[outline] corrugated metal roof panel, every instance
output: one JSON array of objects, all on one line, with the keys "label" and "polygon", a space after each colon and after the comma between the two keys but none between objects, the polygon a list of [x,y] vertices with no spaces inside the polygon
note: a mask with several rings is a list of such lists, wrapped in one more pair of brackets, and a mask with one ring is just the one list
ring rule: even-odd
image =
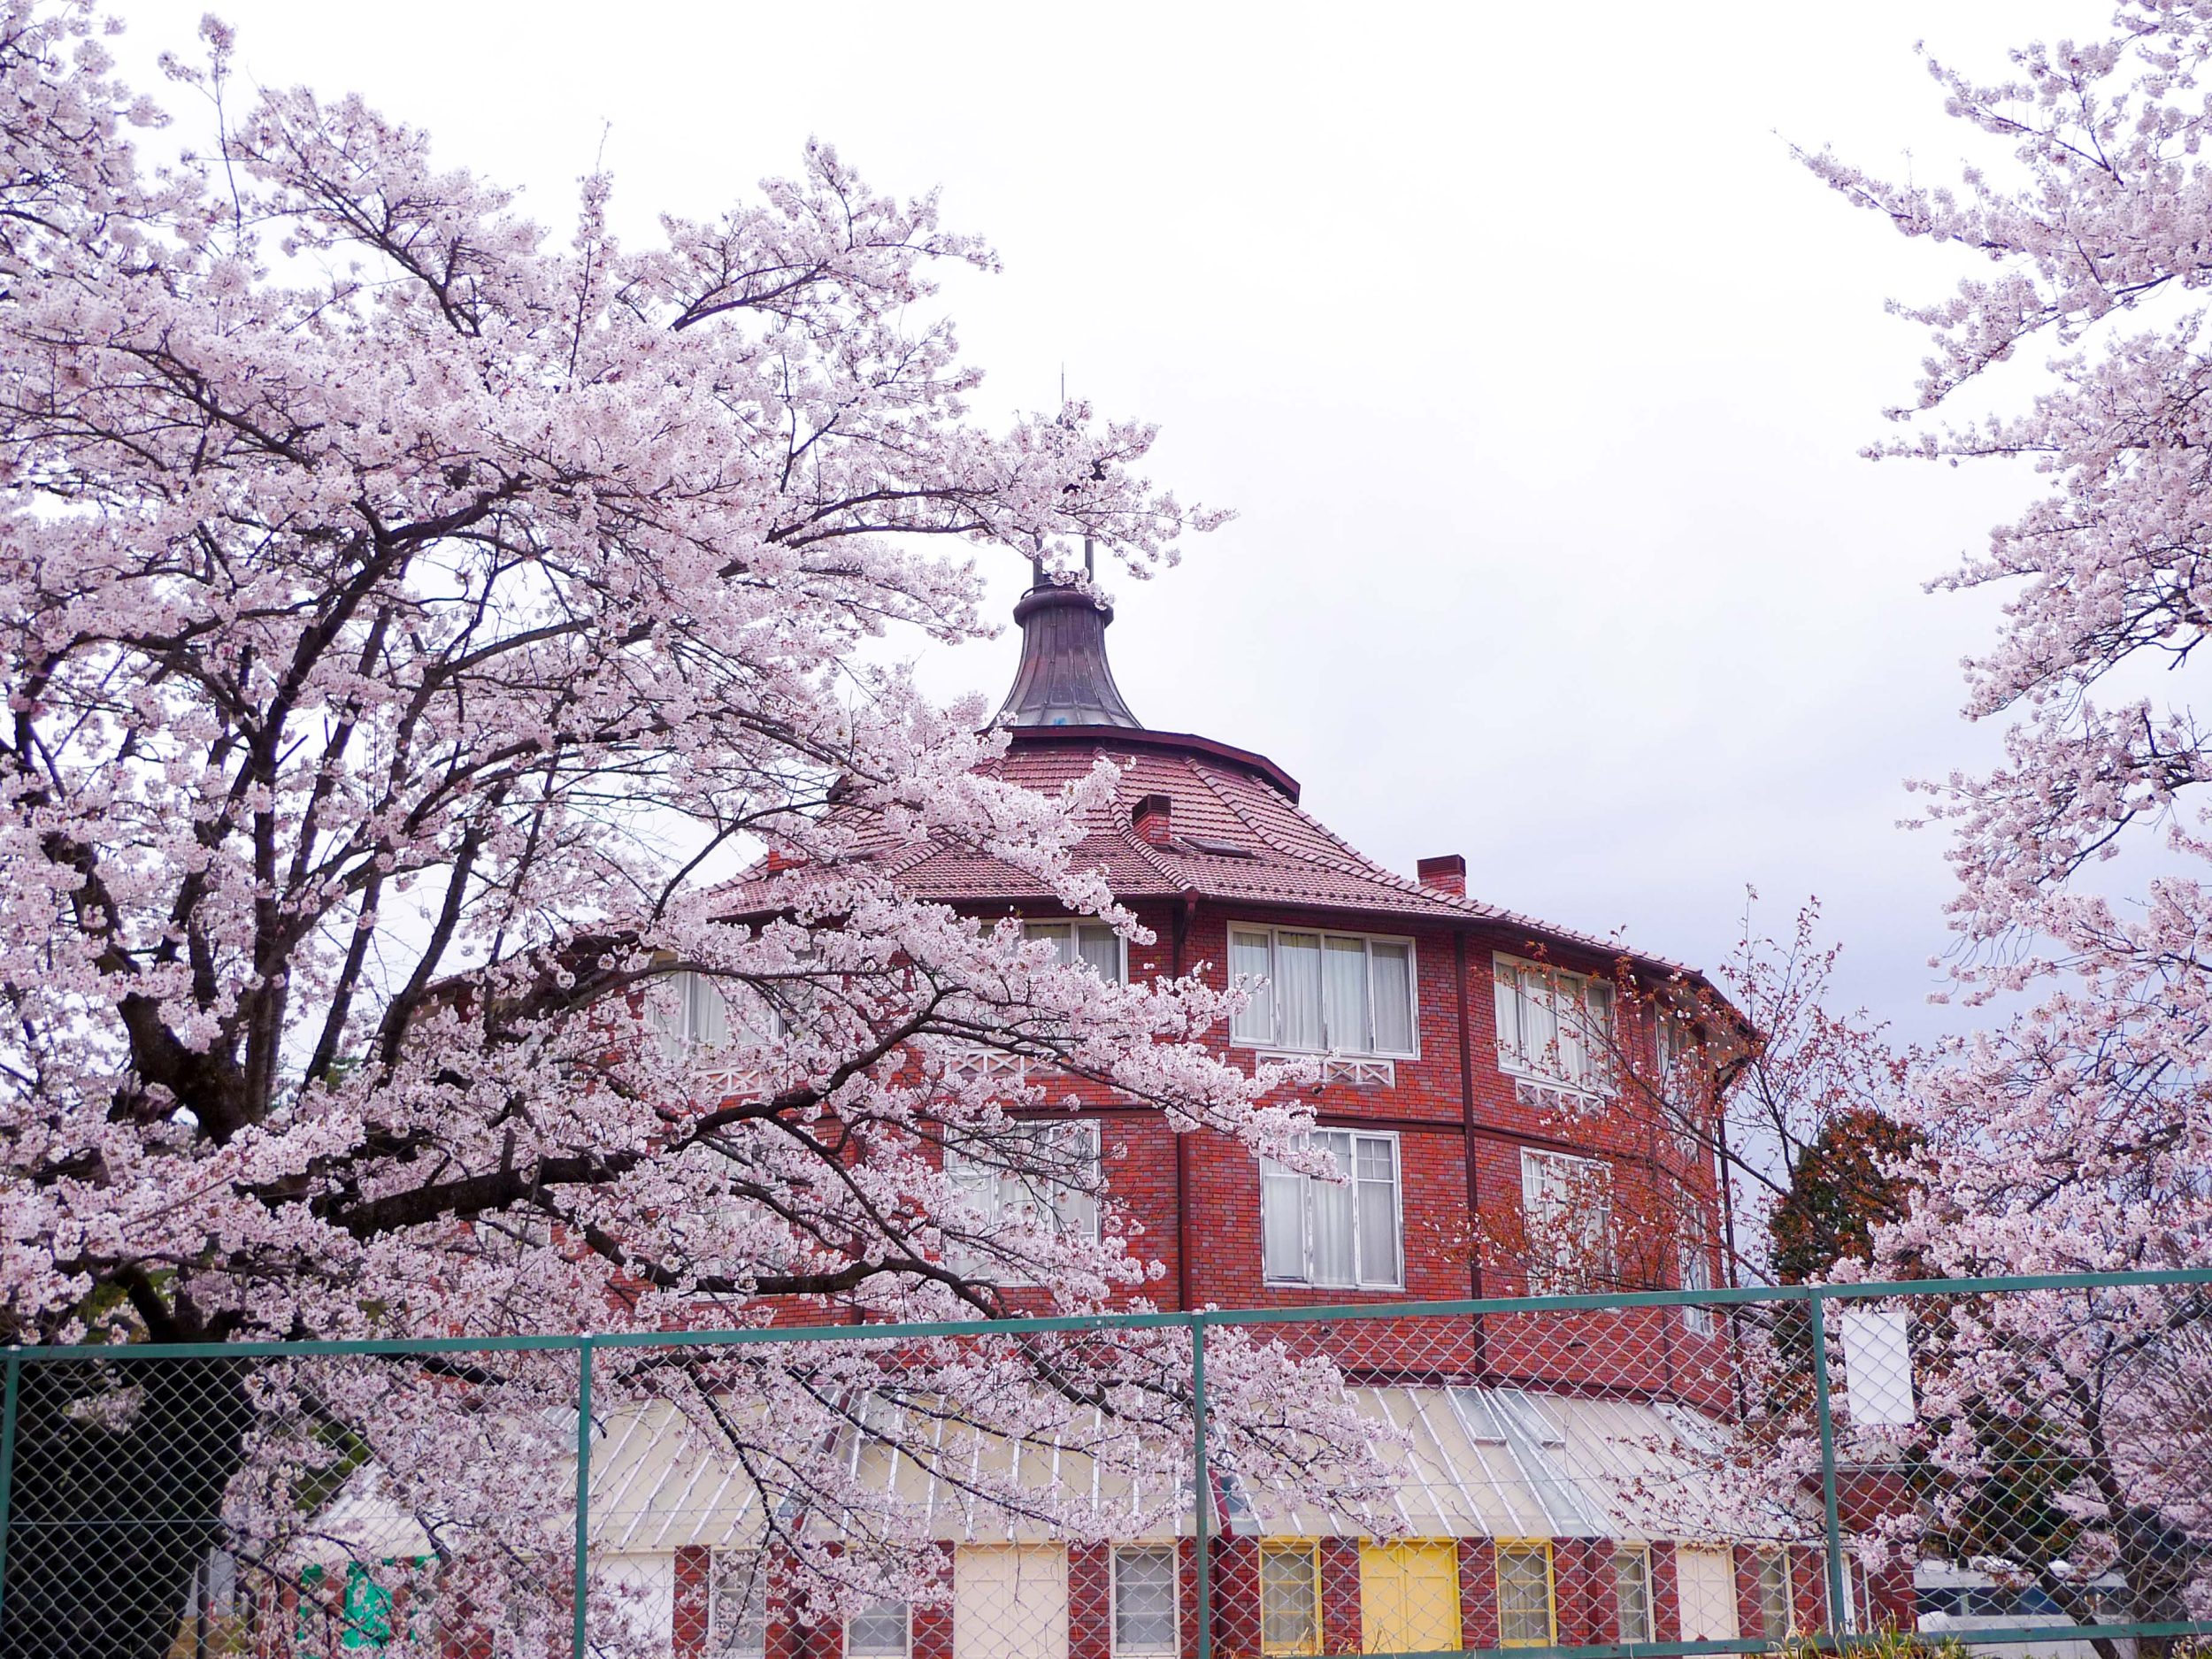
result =
[{"label": "corrugated metal roof panel", "polygon": [[[1348,1390],[1354,1406],[1380,1427],[1381,1456],[1394,1473],[1390,1509],[1372,1524],[1225,1478],[1216,1524],[1235,1535],[1348,1536],[1394,1531],[1417,1537],[1700,1539],[1720,1536],[1741,1506],[1726,1488],[1725,1428],[1686,1407],[1644,1401],[1593,1400],[1510,1388],[1379,1385]],[[902,1417],[861,1416],[835,1448],[853,1486],[846,1501],[872,1507],[887,1498],[932,1537],[955,1541],[1035,1542],[1057,1535],[1046,1518],[1013,1515],[979,1493],[1009,1480],[1018,1492],[1087,1497],[1100,1530],[1133,1541],[1189,1535],[1188,1494],[1141,1492],[1078,1448],[1040,1440],[1016,1453],[1003,1440],[946,1432],[946,1421],[887,1406]],[[596,1547],[616,1555],[661,1552],[685,1546],[746,1547],[762,1536],[760,1495],[738,1458],[717,1452],[672,1404],[656,1403],[611,1413],[593,1455],[592,1530]],[[373,1470],[362,1471],[319,1522],[332,1558],[424,1554],[428,1546],[416,1521],[378,1495]],[[1777,1508],[1762,1536],[1806,1535],[1813,1519]],[[1138,1519],[1161,1509],[1160,1499],[1174,1499],[1174,1527]],[[833,1535],[839,1517],[822,1512],[810,1525]],[[927,1448],[930,1469],[899,1444]]]}]

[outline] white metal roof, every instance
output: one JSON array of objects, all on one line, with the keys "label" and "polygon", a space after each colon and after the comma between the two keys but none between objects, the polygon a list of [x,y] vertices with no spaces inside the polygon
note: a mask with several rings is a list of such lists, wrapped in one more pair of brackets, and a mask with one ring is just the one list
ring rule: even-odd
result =
[{"label": "white metal roof", "polygon": [[[1348,1388],[1356,1409],[1379,1425],[1384,1464],[1394,1472],[1387,1508],[1370,1520],[1258,1490],[1228,1473],[1217,1484],[1213,1524],[1222,1534],[1319,1536],[1386,1532],[1425,1537],[1720,1539],[1743,1531],[1741,1494],[1731,1494],[1725,1426],[1684,1405],[1639,1400],[1589,1399],[1507,1387],[1387,1385]],[[850,1502],[898,1512],[923,1535],[949,1541],[1035,1541],[1058,1534],[1049,1520],[1013,1516],[985,1494],[1002,1489],[1079,1500],[1089,1511],[1087,1533],[1134,1540],[1189,1534],[1192,1506],[1187,1491],[1139,1490],[1081,1452],[1054,1444],[1028,1445],[1016,1467],[1009,1442],[972,1434],[948,1444],[944,1422],[923,1424],[907,1406],[900,1421],[846,1431],[833,1448]],[[762,1494],[739,1455],[717,1448],[671,1404],[649,1403],[610,1413],[595,1441],[590,1485],[594,1547],[612,1555],[661,1554],[682,1547],[747,1548],[764,1536]],[[427,1544],[414,1520],[377,1494],[373,1470],[359,1474],[319,1518],[311,1556],[373,1558],[423,1553]],[[1777,1510],[1762,1536],[1802,1533],[1805,1518]],[[816,1534],[836,1535],[840,1517],[829,1507],[803,1519]],[[913,1453],[926,1447],[937,1453],[926,1469]]]}]

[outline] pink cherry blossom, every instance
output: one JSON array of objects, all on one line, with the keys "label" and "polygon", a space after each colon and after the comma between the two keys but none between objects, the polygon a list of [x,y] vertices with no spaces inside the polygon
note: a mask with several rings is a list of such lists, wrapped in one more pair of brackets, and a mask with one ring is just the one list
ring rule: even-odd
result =
[{"label": "pink cherry blossom", "polygon": [[[969,410],[979,377],[925,304],[946,265],[995,267],[985,243],[941,227],[935,200],[882,195],[827,145],[712,219],[666,219],[650,246],[618,242],[595,177],[564,235],[359,100],[229,85],[227,32],[211,25],[207,66],[171,65],[231,112],[200,158],[150,171],[130,141],[157,112],[110,74],[88,13],[14,0],[0,8],[0,106],[12,165],[0,187],[0,648],[11,717],[0,739],[0,1333],[17,1342],[563,1333],[680,1324],[975,1317],[1023,1304],[1073,1312],[1141,1299],[1155,1271],[1107,1194],[1100,1240],[988,1221],[942,1165],[948,1147],[1037,1179],[1096,1185],[1009,1118],[1090,1086],[1287,1157],[1306,1117],[1202,1045],[1232,1002],[1194,980],[1108,987],[1040,946],[902,894],[884,850],[938,837],[1028,871],[1071,909],[1136,926],[1068,850],[1107,773],[1045,799],[976,770],[998,750],[976,706],[933,707],[874,641],[978,634],[979,557],[1038,557],[1062,570],[1085,541],[1143,574],[1223,515],[1187,507],[1141,475],[1154,429],[1070,405],[987,430]],[[978,1432],[1085,1439],[1162,1503],[1187,1457],[1187,1333],[1123,1342],[753,1348],[710,1373],[627,1352],[603,1361],[598,1400],[672,1404],[697,1435],[745,1455],[769,1502],[845,1514],[843,1549],[807,1551],[818,1592],[933,1585],[911,1517],[841,1485],[827,1431],[864,1398],[927,1398]],[[573,1355],[440,1368],[304,1363],[254,1375],[256,1421],[342,1421],[364,1439],[377,1481],[436,1534],[445,1596],[518,1609],[517,1561],[545,1561],[575,1379]],[[1357,1440],[1309,1367],[1245,1340],[1225,1343],[1213,1396],[1225,1455],[1284,1480],[1309,1467],[1357,1493]],[[277,1536],[297,1472],[332,1443],[226,1432],[220,1410],[173,1448],[229,1483],[238,1536]],[[676,974],[710,979],[733,1011],[731,1045],[710,1052],[663,1040]],[[757,904],[701,874],[751,846],[772,854]],[[1031,1502],[984,1481],[979,1502]]]},{"label": "pink cherry blossom", "polygon": [[[2125,0],[2101,39],[2028,44],[1994,81],[1930,60],[1947,110],[1985,142],[1955,184],[1893,183],[1824,153],[1803,158],[1819,178],[1909,234],[1964,248],[1985,267],[1945,298],[1899,309],[1930,329],[1934,342],[1913,405],[1891,413],[1909,431],[1874,451],[1884,456],[2025,462],[2042,492],[1944,583],[2004,594],[1998,640],[1968,664],[1970,717],[2008,720],[2001,764],[1921,786],[1952,838],[1954,971],[1961,1002],[2023,1010],[1979,1035],[1954,1041],[1915,1078],[1909,1112],[1928,1150],[1914,1214],[1885,1240],[1879,1268],[1923,1274],[2018,1273],[2212,1266],[2212,966],[2204,796],[2212,756],[2187,697],[2212,599],[2203,288],[2212,277],[2212,166],[2205,156],[2212,11],[2169,0]],[[2086,1473],[2062,1498],[2082,1531],[2068,1551],[2081,1575],[2116,1562],[2147,1609],[2161,1564],[2147,1540],[2162,1527],[2203,1539],[2208,1470],[2186,1408],[2210,1384],[2202,1294],[2172,1290],[2002,1297],[1947,1324],[1932,1371],[1948,1438],[1932,1455],[1970,1486],[1992,1446],[1970,1424],[2027,1417]]]}]

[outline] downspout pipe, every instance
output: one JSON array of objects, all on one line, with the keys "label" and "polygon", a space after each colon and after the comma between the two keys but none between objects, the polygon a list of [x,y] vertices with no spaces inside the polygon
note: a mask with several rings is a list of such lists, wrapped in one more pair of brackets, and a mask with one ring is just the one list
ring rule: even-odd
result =
[{"label": "downspout pipe", "polygon": [[[1463,1117],[1463,1158],[1469,1233],[1469,1263],[1471,1294],[1478,1301],[1485,1295],[1480,1225],[1480,1187],[1478,1155],[1478,1127],[1472,1054],[1468,933],[1463,928],[1455,932],[1458,1054]],[[1486,1332],[1479,1315],[1473,1323],[1472,1356],[1477,1376],[1486,1375]]]},{"label": "downspout pipe", "polygon": [[[1197,1131],[1192,1128],[1175,1134],[1175,1188],[1177,1262],[1177,1309],[1188,1311],[1193,1301],[1192,1243],[1189,1203],[1192,1185],[1191,1140]],[[1198,899],[1195,888],[1184,888],[1173,917],[1171,961],[1174,977],[1179,979],[1186,972],[1188,940],[1195,920]]]}]

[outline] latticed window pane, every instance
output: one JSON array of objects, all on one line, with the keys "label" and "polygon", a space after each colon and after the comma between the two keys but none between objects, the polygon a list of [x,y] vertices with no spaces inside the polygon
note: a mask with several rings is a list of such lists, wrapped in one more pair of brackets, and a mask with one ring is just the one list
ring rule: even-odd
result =
[{"label": "latticed window pane", "polygon": [[[1018,1171],[1002,1169],[996,1161],[949,1147],[943,1156],[946,1173],[983,1215],[986,1225],[1012,1223],[1043,1225],[1057,1234],[1095,1240],[1100,1236],[1101,1213],[1095,1186],[1100,1178],[1101,1137],[1097,1122],[1041,1119],[1013,1124],[1002,1135],[1006,1144],[998,1156],[1032,1166]],[[955,1248],[949,1256],[962,1271],[980,1271],[984,1264],[975,1252]],[[1053,1178],[1060,1171],[1070,1177],[1065,1182]]]},{"label": "latticed window pane", "polygon": [[713,1590],[709,1616],[710,1653],[757,1659],[765,1652],[767,1561],[759,1550],[718,1552],[714,1558]]},{"label": "latticed window pane", "polygon": [[1172,1546],[1125,1547],[1115,1551],[1113,1586],[1113,1651],[1130,1659],[1175,1653],[1177,1633],[1176,1553]]},{"label": "latticed window pane", "polygon": [[1615,1560],[1617,1607],[1620,1640],[1624,1643],[1647,1642],[1653,1640],[1652,1599],[1649,1551],[1644,1545],[1617,1545]]},{"label": "latticed window pane", "polygon": [[909,1611],[904,1604],[881,1601],[852,1614],[847,1621],[846,1652],[849,1659],[904,1659],[908,1652]]},{"label": "latticed window pane", "polygon": [[1785,1548],[1762,1552],[1757,1562],[1757,1583],[1763,1640],[1779,1640],[1791,1634],[1793,1622],[1788,1551]]},{"label": "latticed window pane", "polygon": [[1614,1279],[1609,1168],[1600,1160],[1525,1149],[1522,1154],[1524,1228],[1528,1245],[1527,1279],[1531,1294],[1568,1294],[1610,1287]]},{"label": "latticed window pane", "polygon": [[1261,1554],[1262,1651],[1271,1655],[1312,1655],[1319,1653],[1319,1625],[1317,1548],[1310,1543],[1263,1544]]},{"label": "latticed window pane", "polygon": [[1550,1645],[1554,1640],[1551,1563],[1548,1543],[1500,1544],[1496,1548],[1501,1644],[1507,1647]]}]

